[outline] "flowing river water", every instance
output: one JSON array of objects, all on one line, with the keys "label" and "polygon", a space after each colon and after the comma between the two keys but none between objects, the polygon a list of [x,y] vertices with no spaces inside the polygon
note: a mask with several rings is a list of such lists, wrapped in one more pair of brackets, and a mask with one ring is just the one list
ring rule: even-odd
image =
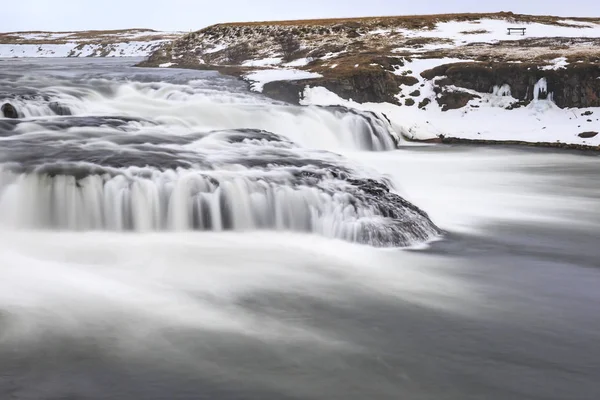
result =
[{"label": "flowing river water", "polygon": [[500,399],[600,399],[600,211],[599,158],[596,154],[514,148],[462,146],[415,146],[402,142],[384,116],[337,107],[297,107],[278,103],[248,91],[244,83],[213,72],[132,68],[133,60],[74,59],[70,60],[0,60],[0,104],[12,103],[20,119],[0,118],[0,399]]}]

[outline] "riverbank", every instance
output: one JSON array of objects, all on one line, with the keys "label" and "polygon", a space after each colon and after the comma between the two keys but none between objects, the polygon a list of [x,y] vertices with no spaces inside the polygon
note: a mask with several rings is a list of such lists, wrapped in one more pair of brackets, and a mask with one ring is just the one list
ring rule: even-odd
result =
[{"label": "riverbank", "polygon": [[[476,142],[522,142],[559,147],[564,144],[588,148],[600,146],[600,136],[594,133],[600,131],[600,20],[591,18],[570,18],[497,13],[493,14],[466,14],[299,21],[258,22],[215,25],[182,37],[154,52],[142,66],[217,70],[247,80],[250,89],[275,99],[295,104],[343,105],[383,113],[395,124],[402,135],[413,140],[430,141],[449,137]],[[526,35],[507,35],[507,27],[525,27]]]}]

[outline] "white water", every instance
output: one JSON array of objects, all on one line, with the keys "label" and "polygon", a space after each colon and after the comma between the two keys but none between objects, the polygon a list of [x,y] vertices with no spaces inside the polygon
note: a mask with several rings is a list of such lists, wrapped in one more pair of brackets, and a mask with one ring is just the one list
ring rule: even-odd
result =
[{"label": "white water", "polygon": [[[66,86],[64,81],[53,79],[46,83],[43,93],[47,98],[18,98],[9,100],[26,118],[50,116],[56,116],[56,111],[51,108],[51,104],[66,106],[74,115],[135,117],[154,120],[169,127],[176,134],[192,129],[199,129],[204,131],[230,129],[259,129],[283,135],[303,147],[325,149],[335,151],[341,149],[372,150],[379,151],[394,149],[399,138],[386,121],[379,117],[368,119],[364,115],[316,107],[296,107],[271,103],[269,107],[265,107],[265,101],[242,94],[234,93],[207,87],[205,80],[198,80],[183,84],[156,82],[128,82],[97,79],[78,86]],[[17,80],[15,85],[30,83]],[[0,102],[4,102],[0,95]]]},{"label": "white water", "polygon": [[324,150],[390,151],[397,146],[398,139],[388,121],[381,115],[338,107],[301,107],[285,105],[240,91],[233,80],[221,82],[213,73],[199,73],[199,79],[169,77],[171,82],[156,81],[151,74],[139,76],[137,81],[125,79],[117,73],[111,78],[77,75],[70,80],[50,74],[35,80],[28,76],[5,80],[2,84],[17,93],[0,101],[12,103],[23,118],[15,121],[4,120],[2,162],[0,169],[0,223],[6,227],[32,229],[139,231],[231,230],[242,231],[269,229],[280,231],[312,232],[327,237],[380,246],[406,246],[431,239],[439,233],[423,212],[402,201],[378,174]]},{"label": "white water", "polygon": [[[140,231],[167,230],[178,231],[195,229],[216,231],[231,230],[243,231],[269,229],[317,233],[323,236],[356,242],[361,241],[363,232],[373,226],[384,225],[385,219],[368,203],[357,209],[350,203],[357,200],[352,196],[340,193],[328,194],[309,186],[292,187],[291,183],[249,179],[238,174],[216,173],[199,174],[194,171],[183,171],[155,173],[149,178],[134,176],[90,176],[77,180],[71,176],[56,176],[4,173],[0,174],[0,187],[4,188],[0,203],[0,219],[6,227],[34,229],[49,228],[68,230],[129,230]],[[408,232],[409,242],[420,240],[418,235],[412,238]]]}]

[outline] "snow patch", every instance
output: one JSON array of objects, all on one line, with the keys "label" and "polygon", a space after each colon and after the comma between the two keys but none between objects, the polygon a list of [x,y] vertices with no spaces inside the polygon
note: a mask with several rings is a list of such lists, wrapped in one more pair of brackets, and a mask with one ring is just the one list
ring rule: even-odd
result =
[{"label": "snow patch", "polygon": [[251,90],[258,92],[262,92],[263,88],[266,83],[277,81],[285,81],[309,79],[319,78],[323,76],[317,73],[293,69],[278,69],[274,70],[267,70],[255,71],[245,75],[245,79],[246,79],[252,82],[251,86]]},{"label": "snow patch", "polygon": [[[301,103],[305,105],[342,105],[352,108],[383,113],[390,119],[395,130],[405,136],[418,140],[434,139],[440,135],[473,140],[488,140],[538,142],[555,142],[595,146],[600,145],[600,134],[593,138],[580,138],[578,134],[585,131],[597,131],[599,127],[597,122],[593,123],[587,122],[589,118],[581,115],[589,110],[595,114],[600,113],[600,107],[580,109],[560,109],[552,101],[539,99],[528,106],[509,110],[505,109],[505,106],[518,100],[507,95],[502,96],[492,93],[478,93],[482,97],[476,102],[477,108],[469,106],[459,109],[443,112],[435,102],[430,105],[426,111],[419,110],[415,107],[399,106],[389,103],[359,103],[341,98],[323,87],[307,87],[304,91]],[[548,90],[543,79],[536,86],[538,90]],[[508,88],[498,87],[498,93],[506,93]]]},{"label": "snow patch", "polygon": [[267,66],[276,65],[281,63],[282,59],[283,58],[277,57],[273,57],[269,58],[265,58],[256,60],[249,60],[246,61],[241,65],[246,66],[256,67]]},{"label": "snow patch", "polygon": [[221,44],[219,44],[209,49],[203,50],[204,55],[205,54],[209,54],[218,52],[223,50],[227,48],[227,45]]},{"label": "snow patch", "polygon": [[310,63],[310,62],[314,60],[311,58],[299,58],[301,59],[294,60],[290,62],[283,64],[284,66],[293,67],[297,67],[304,66]]},{"label": "snow patch", "polygon": [[545,66],[540,69],[544,70],[554,70],[565,69],[568,65],[569,64],[566,57],[560,57],[555,59],[551,60],[552,65]]}]

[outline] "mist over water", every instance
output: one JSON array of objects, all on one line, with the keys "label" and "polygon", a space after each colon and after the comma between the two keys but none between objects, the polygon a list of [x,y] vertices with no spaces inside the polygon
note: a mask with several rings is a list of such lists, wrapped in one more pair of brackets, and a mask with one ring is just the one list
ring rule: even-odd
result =
[{"label": "mist over water", "polygon": [[600,368],[599,264],[600,188],[596,183],[600,159],[595,155],[500,148],[403,146],[382,117],[345,110],[286,106],[248,92],[242,83],[210,72],[133,69],[120,60],[2,60],[0,103],[10,101],[23,115],[21,120],[0,120],[0,398],[31,399],[468,399],[599,399],[596,371]]}]

